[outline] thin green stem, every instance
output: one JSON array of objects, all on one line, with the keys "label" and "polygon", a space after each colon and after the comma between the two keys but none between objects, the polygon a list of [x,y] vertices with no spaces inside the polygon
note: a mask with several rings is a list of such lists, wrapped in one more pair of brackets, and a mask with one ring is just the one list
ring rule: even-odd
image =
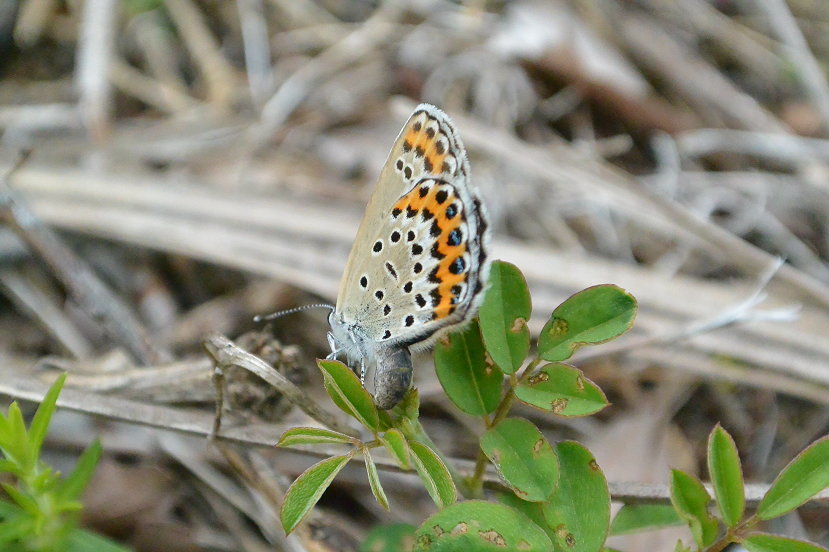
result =
[{"label": "thin green stem", "polygon": [[[530,363],[519,378],[514,374],[509,375],[509,388],[502,398],[495,411],[494,416],[490,419],[484,418],[487,428],[494,427],[504,419],[509,414],[512,405],[515,399],[515,394],[514,389],[519,383],[531,375],[542,360],[538,358]],[[475,467],[473,474],[466,482],[469,491],[472,497],[480,497],[482,494],[483,480],[487,464],[487,458],[483,451],[479,448],[477,455]]]},{"label": "thin green stem", "polygon": [[706,547],[705,552],[721,552],[726,549],[727,546],[733,543],[739,542],[744,538],[745,534],[752,530],[759,520],[755,514],[733,528],[729,528],[723,536],[707,548]]}]

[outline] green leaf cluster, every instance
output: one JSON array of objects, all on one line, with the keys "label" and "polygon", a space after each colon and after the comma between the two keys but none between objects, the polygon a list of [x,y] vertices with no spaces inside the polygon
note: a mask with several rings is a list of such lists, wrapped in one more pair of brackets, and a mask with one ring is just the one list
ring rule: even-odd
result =
[{"label": "green leaf cluster", "polygon": [[80,552],[98,550],[105,552],[126,550],[112,542],[79,529],[77,525],[82,506],[80,498],[95,469],[101,454],[101,444],[96,440],[81,454],[72,472],[65,477],[41,460],[40,453],[52,416],[55,412],[57,399],[66,379],[66,374],[61,374],[49,389],[27,428],[17,402],[13,402],[5,415],[0,412],[0,471],[11,475],[14,482],[2,482],[2,487],[10,501],[0,500],[0,549],[40,552],[63,551]]},{"label": "green leaf cluster", "polygon": [[[601,389],[567,361],[581,347],[603,343],[621,335],[631,327],[637,311],[636,299],[616,285],[593,286],[568,298],[550,315],[539,336],[536,355],[532,358],[529,324],[532,308],[527,282],[516,266],[496,260],[491,267],[489,286],[477,320],[438,341],[434,354],[436,374],[449,400],[462,412],[480,418],[484,424],[474,473],[463,478],[435,447],[419,423],[417,392],[411,389],[402,403],[390,411],[378,410],[355,374],[339,361],[319,361],[326,389],[333,402],[372,434],[368,441],[321,428],[295,428],[283,434],[279,446],[344,445],[352,447],[348,453],[325,459],[304,472],[289,489],[281,512],[284,529],[291,532],[319,499],[341,468],[359,452],[363,457],[371,490],[380,505],[390,508],[370,451],[379,448],[403,470],[415,470],[439,510],[417,528],[399,524],[374,529],[364,544],[363,550],[449,551],[540,550],[559,552],[610,552],[605,546],[607,536],[629,534],[669,526],[688,525],[693,544],[677,543],[676,551],[721,550],[731,542],[741,542],[751,552],[824,550],[812,544],[757,532],[757,523],[791,511],[829,485],[829,437],[817,441],[794,460],[774,482],[753,516],[746,517],[743,477],[737,447],[729,434],[717,425],[708,441],[708,467],[711,479],[711,491],[694,476],[674,469],[671,480],[671,504],[625,504],[611,522],[610,496],[606,479],[589,450],[575,442],[549,443],[539,428],[526,419],[509,415],[515,400],[558,417],[592,416],[610,404]],[[487,496],[482,485],[487,465],[493,466],[503,482],[503,489]],[[457,502],[459,491],[466,500]]]}]

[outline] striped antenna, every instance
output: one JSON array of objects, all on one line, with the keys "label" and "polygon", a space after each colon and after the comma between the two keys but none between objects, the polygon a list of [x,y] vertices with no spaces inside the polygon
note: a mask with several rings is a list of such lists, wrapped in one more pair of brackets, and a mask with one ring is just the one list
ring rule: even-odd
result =
[{"label": "striped antenna", "polygon": [[333,312],[336,308],[332,305],[326,304],[311,304],[280,311],[279,311],[266,315],[256,315],[253,319],[255,323],[273,320],[288,315],[316,308],[325,308],[329,309]]}]

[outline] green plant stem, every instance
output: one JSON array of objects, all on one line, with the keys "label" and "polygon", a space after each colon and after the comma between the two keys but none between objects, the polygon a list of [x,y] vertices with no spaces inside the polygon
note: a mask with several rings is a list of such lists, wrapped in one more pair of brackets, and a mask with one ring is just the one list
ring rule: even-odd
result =
[{"label": "green plant stem", "polygon": [[736,542],[740,542],[744,538],[745,534],[752,530],[759,520],[755,515],[753,515],[735,527],[727,530],[724,536],[705,549],[705,552],[722,552],[729,545]]},{"label": "green plant stem", "polygon": [[[517,385],[532,374],[537,366],[542,362],[542,359],[536,357],[526,368],[518,378],[514,373],[509,376],[510,386],[495,411],[493,418],[485,421],[487,428],[493,427],[503,420],[508,415],[515,398],[514,390]],[[488,458],[479,447],[474,471],[471,477],[467,481],[467,485],[472,497],[475,498],[482,496],[483,477],[485,473]]]}]

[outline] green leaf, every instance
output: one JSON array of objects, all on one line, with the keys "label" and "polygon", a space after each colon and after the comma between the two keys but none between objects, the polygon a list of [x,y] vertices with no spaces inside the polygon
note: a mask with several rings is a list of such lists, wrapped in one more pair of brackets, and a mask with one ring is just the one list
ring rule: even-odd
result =
[{"label": "green leaf", "polygon": [[777,477],[759,504],[757,514],[760,519],[766,520],[778,517],[798,507],[829,485],[829,434],[811,444],[786,466]]},{"label": "green leaf", "polygon": [[37,409],[30,425],[29,434],[29,440],[31,453],[35,459],[39,456],[40,449],[47,433],[49,424],[56,409],[56,402],[65,382],[67,375],[66,371],[58,376],[45,395]]},{"label": "green leaf", "polygon": [[284,432],[280,439],[276,445],[278,447],[288,447],[302,445],[333,444],[356,444],[360,442],[357,439],[342,433],[323,428],[309,427],[295,427]]},{"label": "green leaf", "polygon": [[672,506],[657,504],[624,504],[614,518],[610,530],[610,536],[626,535],[671,526],[683,525],[684,523]]},{"label": "green leaf", "polygon": [[69,534],[67,552],[130,552],[130,549],[122,546],[113,541],[96,534],[87,531],[75,529]]},{"label": "green leaf", "polygon": [[775,535],[759,533],[755,533],[744,539],[742,543],[749,552],[827,552],[826,548],[804,541],[792,539]]},{"label": "green leaf", "polygon": [[347,454],[326,459],[314,465],[301,474],[292,484],[286,493],[280,512],[280,518],[286,534],[292,532],[317,502],[339,472],[348,462],[352,458],[354,450]]},{"label": "green leaf", "polygon": [[548,552],[553,548],[549,538],[543,530],[521,513],[505,505],[477,500],[470,500],[449,506],[426,520],[418,529],[416,535],[415,551],[444,552],[504,552],[511,551],[534,552]]},{"label": "green leaf", "polygon": [[412,454],[411,459],[417,472],[425,486],[428,493],[439,508],[443,508],[457,501],[457,490],[446,467],[436,453],[427,446],[416,441],[409,441],[409,446]]},{"label": "green leaf", "polygon": [[0,485],[6,493],[18,506],[29,514],[37,517],[40,513],[40,508],[36,501],[30,496],[11,484],[0,481]]},{"label": "green leaf", "polygon": [[547,364],[526,380],[519,383],[515,390],[516,397],[523,402],[531,406],[565,417],[587,416],[598,412],[606,407],[609,403],[601,389],[584,375],[579,369],[563,363]]},{"label": "green leaf", "polygon": [[708,442],[708,467],[717,504],[723,521],[730,527],[735,527],[740,521],[743,515],[745,506],[744,487],[740,460],[735,442],[731,436],[718,424],[710,434]]},{"label": "green leaf", "polygon": [[379,477],[378,471],[367,447],[363,447],[362,450],[366,466],[368,479],[372,493],[377,501],[384,509],[389,510],[389,506],[387,497],[382,487]]},{"label": "green leaf", "polygon": [[502,479],[512,488],[516,495],[524,500],[532,502],[544,502],[554,491],[558,482],[558,460],[553,449],[535,425],[522,418],[506,418],[482,435],[480,442],[481,449],[493,463]]},{"label": "green leaf", "polygon": [[16,463],[24,473],[28,473],[32,471],[34,467],[34,458],[30,453],[30,449],[28,441],[28,435],[22,414],[16,401],[10,404],[8,412],[8,433],[3,436],[2,450],[6,458]]},{"label": "green leaf", "polygon": [[719,528],[717,520],[709,515],[707,507],[711,499],[708,493],[700,481],[695,477],[678,470],[672,470],[671,501],[678,514],[688,523],[695,541],[700,548],[705,547],[713,543],[719,533]]},{"label": "green leaf", "polygon": [[434,359],[437,376],[445,392],[455,405],[463,411],[474,416],[481,416],[494,412],[500,401],[503,377],[501,370],[487,357],[480,334],[478,323],[474,320],[463,331],[450,334],[439,340],[435,348]]},{"label": "green leaf", "polygon": [[610,497],[606,479],[589,450],[578,443],[564,440],[556,445],[560,473],[558,489],[544,506],[544,515],[548,525],[556,535],[553,540],[556,552],[598,552],[602,548],[608,532],[610,517]]},{"label": "green leaf", "polygon": [[601,343],[619,336],[631,327],[637,311],[637,305],[634,297],[619,287],[612,285],[598,285],[586,289],[570,297],[555,310],[551,318],[541,331],[538,342],[539,357],[549,361],[558,361],[567,360],[580,346]]},{"label": "green leaf", "polygon": [[64,500],[75,500],[80,498],[90,479],[97,465],[101,455],[102,449],[100,442],[97,438],[80,456],[72,472],[64,479],[59,484],[57,492],[60,497]]},{"label": "green leaf", "polygon": [[530,333],[527,324],[532,311],[530,294],[524,276],[516,266],[503,261],[494,261],[491,266],[489,277],[489,285],[478,314],[480,323],[481,332],[486,349],[493,361],[507,374],[513,374],[520,368],[530,349]]},{"label": "green leaf", "polygon": [[548,537],[552,540],[555,536],[551,529],[547,525],[546,521],[544,517],[543,504],[535,502],[529,502],[521,499],[512,492],[499,492],[497,495],[497,501],[514,509],[523,514],[547,533]]},{"label": "green leaf", "polygon": [[337,406],[356,419],[364,426],[375,433],[381,429],[378,412],[371,395],[362,385],[358,377],[344,364],[338,361],[330,360],[318,360],[317,363],[323,374],[325,388],[329,395]]},{"label": "green leaf", "polygon": [[[5,550],[18,550],[22,548],[18,541],[31,535],[35,530],[34,526],[36,518],[34,516],[21,513],[5,518],[0,525],[0,549]],[[12,547],[2,546],[16,541],[17,547]]]},{"label": "green leaf", "polygon": [[404,523],[396,523],[394,524],[382,525],[374,527],[367,535],[360,547],[360,552],[412,552],[414,547],[416,526]]},{"label": "green leaf", "polygon": [[383,434],[380,439],[383,444],[395,460],[400,468],[404,470],[411,470],[410,455],[409,448],[405,438],[399,430],[395,429],[390,429]]}]

